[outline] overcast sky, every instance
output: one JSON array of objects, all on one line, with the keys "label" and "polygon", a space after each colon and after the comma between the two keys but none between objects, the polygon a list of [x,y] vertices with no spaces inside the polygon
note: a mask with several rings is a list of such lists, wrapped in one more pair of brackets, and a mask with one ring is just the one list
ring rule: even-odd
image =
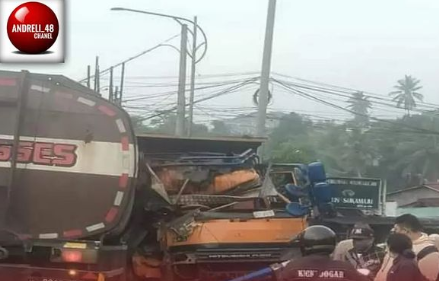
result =
[{"label": "overcast sky", "polygon": [[[439,104],[439,0],[278,0],[274,40],[272,70],[283,74],[372,92],[386,96],[396,81],[409,73],[420,79],[424,88],[422,92],[427,102]],[[190,18],[197,14],[200,24],[207,33],[209,44],[207,56],[199,65],[197,71],[199,75],[233,72],[249,72],[260,71],[268,0],[72,0],[68,2],[68,46],[66,63],[62,65],[42,66],[12,66],[0,65],[2,69],[20,70],[25,67],[32,71],[58,73],[77,79],[85,77],[87,64],[93,65],[96,54],[100,56],[101,68],[110,66],[163,41],[179,32],[179,26],[171,20],[131,13],[110,11],[110,7],[119,6],[173,14]],[[178,74],[178,53],[168,48],[160,48],[127,65],[127,76],[174,76]],[[280,95],[273,106],[295,109],[304,107],[312,111],[313,103],[297,104],[299,100]],[[249,97],[243,95],[232,100],[223,98],[222,103],[247,106],[251,104]],[[178,45],[178,38],[171,42]]]}]

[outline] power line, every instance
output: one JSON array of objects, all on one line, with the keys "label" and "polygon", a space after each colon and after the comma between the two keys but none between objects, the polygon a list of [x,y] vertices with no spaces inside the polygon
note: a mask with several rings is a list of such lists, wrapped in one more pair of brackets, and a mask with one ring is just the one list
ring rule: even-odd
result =
[{"label": "power line", "polygon": [[[352,94],[356,92],[362,92],[358,90],[354,92],[349,95],[343,94],[345,93],[334,92],[328,89],[315,87],[301,84],[292,83],[280,80],[276,81],[281,81],[285,84],[287,84],[293,87],[298,88],[310,90],[314,92],[324,93],[356,100],[362,100],[359,98],[353,97]],[[406,110],[403,108],[399,108],[394,106],[394,104],[390,103],[389,102],[394,102],[391,100],[365,95],[365,97],[369,98],[378,99],[383,101],[387,101],[388,103],[386,103],[379,101],[374,101],[368,100],[374,105],[381,105],[395,109],[402,110]],[[438,109],[439,108],[433,107],[432,106],[431,110],[421,109],[417,108],[413,108],[411,111],[420,113],[428,115],[437,115],[431,112]],[[344,102],[348,102],[345,100],[338,100]],[[399,112],[393,111],[393,112],[397,113],[401,113]],[[390,110],[386,109],[387,113]]]},{"label": "power line", "polygon": [[[241,76],[256,75],[260,73],[256,71],[253,72],[245,72],[227,73],[207,74],[201,74],[197,75],[196,79],[205,79],[220,78],[237,76]],[[158,79],[156,80],[165,79],[178,79],[178,76],[137,76],[133,75],[135,76],[129,76],[129,78],[134,79]],[[189,78],[189,76],[186,77]]]},{"label": "power line", "polygon": [[363,117],[372,119],[373,120],[398,126],[403,127],[405,127],[413,130],[416,132],[422,132],[432,134],[439,134],[439,132],[410,126],[406,124],[388,120],[376,118],[377,117],[370,116],[363,114],[358,113],[349,109],[342,107],[321,99],[315,97],[307,93],[297,89],[292,88],[278,80],[274,79],[274,81],[287,89],[291,90],[294,93],[309,99],[314,100],[332,107],[345,111],[349,112],[352,114]]},{"label": "power line", "polygon": [[[123,61],[112,66],[99,72],[99,75],[102,75],[109,72],[111,68],[114,68],[123,65],[123,64],[138,58],[160,47],[164,44],[169,42],[175,38],[179,37],[180,35],[181,34],[177,34],[167,39],[159,44],[140,53]],[[79,83],[83,83],[83,82],[87,81],[88,77],[79,81]],[[89,78],[93,78],[96,76],[94,75]]]},{"label": "power line", "polygon": [[[202,98],[195,101],[194,100],[194,104],[200,103],[209,100],[225,95],[232,93],[233,93],[238,90],[255,83],[255,82],[257,78],[253,78],[245,81],[237,85],[232,86],[226,89],[222,90],[207,97]],[[159,113],[154,114],[150,116],[142,118],[139,120],[144,121],[149,120],[156,117],[170,113],[176,110],[177,106],[175,106],[171,108],[163,111]]]},{"label": "power line", "polygon": [[[337,86],[325,83],[313,81],[305,79],[290,76],[278,73],[272,73],[275,74],[275,75],[290,79],[301,81],[312,84],[322,86],[324,86],[319,88],[320,87],[313,86],[315,87],[327,91],[333,89],[340,93],[340,92],[350,94],[358,92],[361,92],[370,98],[376,99],[384,101],[389,101],[393,102],[393,100],[391,99],[387,99],[380,95],[366,91],[355,89],[344,87]],[[421,101],[416,103],[418,104],[416,105],[421,105],[435,109],[439,108],[439,104],[428,103]]]}]

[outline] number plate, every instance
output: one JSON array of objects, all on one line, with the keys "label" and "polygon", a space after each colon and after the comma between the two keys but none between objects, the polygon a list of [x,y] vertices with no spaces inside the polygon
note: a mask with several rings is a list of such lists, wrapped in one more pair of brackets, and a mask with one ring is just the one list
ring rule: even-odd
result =
[{"label": "number plate", "polygon": [[260,218],[273,217],[275,216],[275,212],[273,210],[270,210],[266,211],[259,211],[253,212],[253,216],[256,218]]}]

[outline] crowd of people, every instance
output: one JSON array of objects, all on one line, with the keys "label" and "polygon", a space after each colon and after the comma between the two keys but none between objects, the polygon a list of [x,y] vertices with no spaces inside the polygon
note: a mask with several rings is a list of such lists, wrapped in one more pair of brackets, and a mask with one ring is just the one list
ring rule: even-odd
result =
[{"label": "crowd of people", "polygon": [[302,257],[286,261],[280,264],[275,264],[268,268],[237,278],[231,281],[262,280],[260,277],[273,273],[276,281],[317,281],[330,279],[336,281],[439,281],[439,234],[428,235],[423,232],[423,228],[418,218],[410,214],[406,214],[396,218],[393,228],[384,245],[377,245],[374,230],[367,224],[360,222],[354,225],[347,240],[337,242],[337,236],[335,232],[326,226],[316,225],[306,228],[297,238]]},{"label": "crowd of people", "polygon": [[362,223],[357,223],[351,231],[349,239],[339,242],[331,256],[333,260],[348,262],[356,269],[366,269],[370,272],[369,279],[376,281],[435,281],[439,280],[439,235],[435,234],[431,235],[422,232],[422,226],[417,217],[410,214],[406,214],[396,218],[394,226],[390,234],[384,247],[376,245],[375,241],[374,232],[369,225]]}]

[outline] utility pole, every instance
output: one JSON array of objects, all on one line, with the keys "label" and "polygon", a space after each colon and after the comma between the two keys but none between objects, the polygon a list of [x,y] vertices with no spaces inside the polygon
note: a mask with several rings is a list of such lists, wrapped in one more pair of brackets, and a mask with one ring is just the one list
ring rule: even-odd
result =
[{"label": "utility pole", "polygon": [[186,24],[182,24],[181,35],[180,57],[179,72],[178,98],[177,105],[177,114],[176,129],[175,134],[178,136],[184,136],[185,120],[185,98],[186,76],[186,69],[187,47],[187,38],[188,28]]},{"label": "utility pole", "polygon": [[119,88],[117,85],[115,88],[114,99],[114,103],[119,104]]},{"label": "utility pole", "polygon": [[188,136],[191,136],[192,132],[193,120],[194,100],[195,88],[196,63],[197,41],[197,18],[195,15],[194,20],[192,50],[191,72],[190,91],[190,96],[189,115],[188,132]]},{"label": "utility pole", "polygon": [[99,76],[98,78],[99,74],[99,58],[97,55],[95,63],[95,68],[94,85],[94,91],[99,92]]},{"label": "utility pole", "polygon": [[257,122],[257,133],[256,131],[258,137],[265,137],[265,128],[267,108],[268,104],[269,88],[270,72],[271,66],[272,48],[274,28],[275,16],[276,4],[276,0],[269,0],[266,27],[266,31],[265,35],[263,57],[261,75],[261,81],[259,93],[258,107]]},{"label": "utility pole", "polygon": [[91,84],[90,85],[91,80],[91,67],[89,64],[87,67],[87,86],[90,90]]},{"label": "utility pole", "polygon": [[126,62],[122,63],[121,76],[120,88],[119,93],[119,100],[120,104],[122,103],[123,89],[124,85],[125,69],[125,63]]},{"label": "utility pole", "polygon": [[110,82],[109,87],[109,98],[110,102],[114,102],[113,87],[113,67],[111,67],[110,70],[110,79],[109,84]]}]

